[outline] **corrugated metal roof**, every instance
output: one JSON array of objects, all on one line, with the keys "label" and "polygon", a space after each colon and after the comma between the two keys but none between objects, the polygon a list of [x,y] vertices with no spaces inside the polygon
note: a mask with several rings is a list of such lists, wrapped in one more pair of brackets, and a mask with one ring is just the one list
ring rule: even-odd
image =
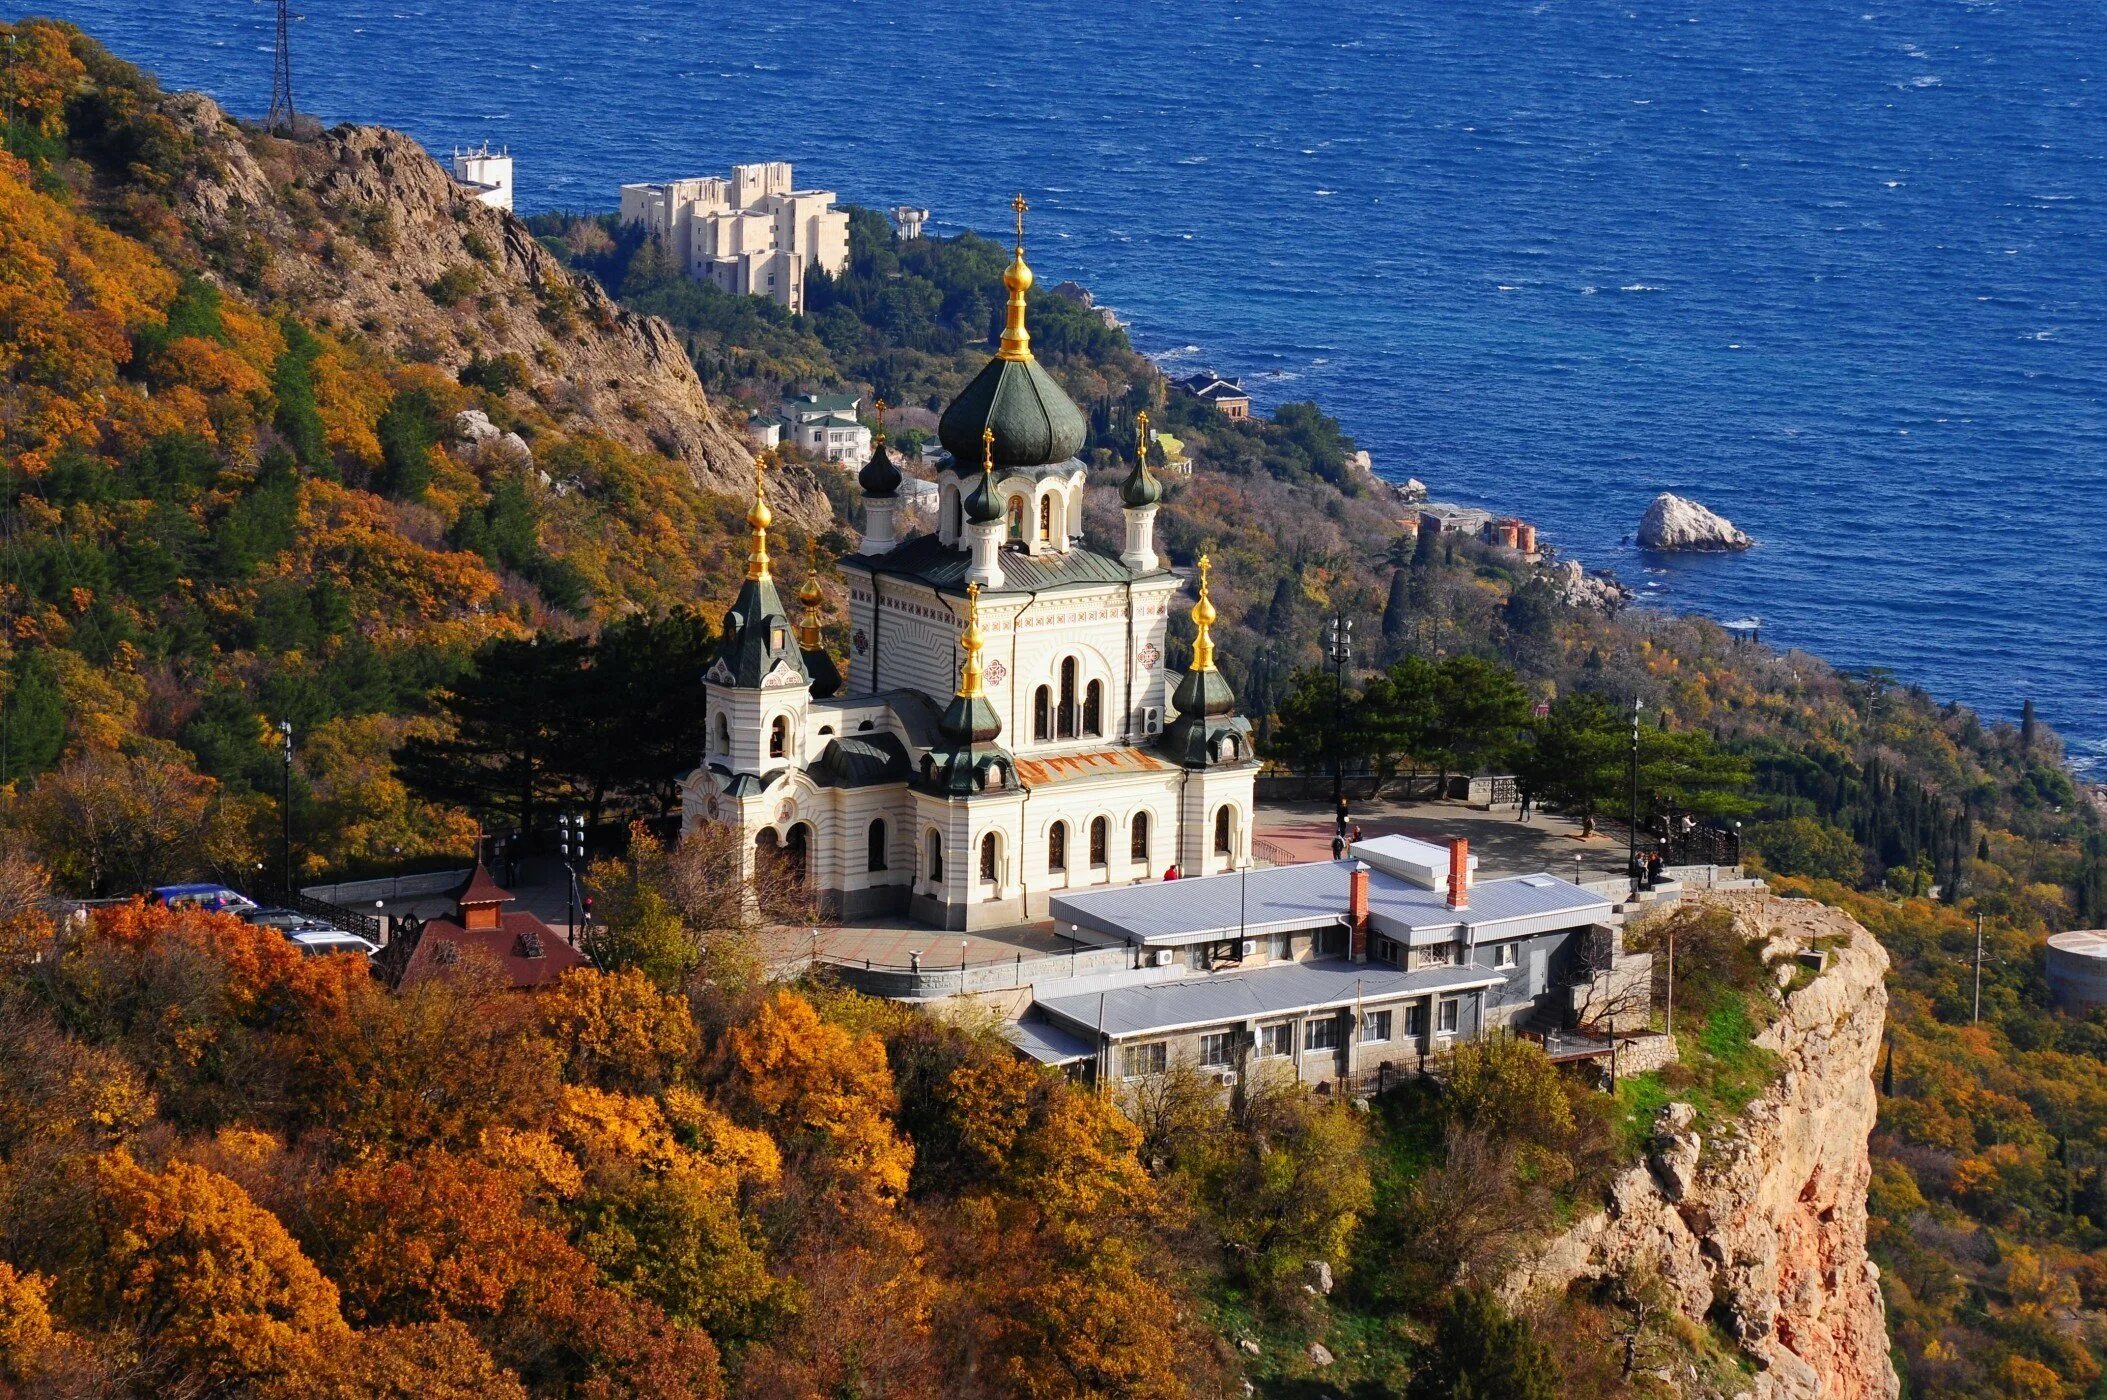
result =
[{"label": "corrugated metal roof", "polygon": [[1034,1005],[1076,1027],[1101,1028],[1117,1039],[1209,1025],[1348,1007],[1354,1003],[1499,985],[1505,975],[1478,965],[1425,969],[1409,973],[1379,965],[1326,960],[1291,964],[1240,973],[1215,974],[1148,986],[1129,987],[1104,993],[1042,1000]]},{"label": "corrugated metal roof", "polygon": [[1065,1065],[1092,1058],[1095,1052],[1089,1042],[1060,1027],[1041,1021],[1028,1020],[1005,1025],[1004,1032],[1015,1047],[1034,1060],[1047,1065]]},{"label": "corrugated metal roof", "polygon": [[1017,775],[1024,784],[1033,787],[1063,782],[1133,773],[1174,771],[1174,766],[1139,749],[1111,748],[1037,759],[1019,758],[1016,762]]},{"label": "corrugated metal roof", "polygon": [[[1274,930],[1324,927],[1345,918],[1351,861],[1326,861],[1135,885],[1056,897],[1049,902],[1052,917],[1119,938],[1144,943],[1174,943]],[[1479,882],[1471,888],[1466,909],[1450,909],[1444,895],[1374,869],[1370,871],[1370,922],[1387,936],[1402,937],[1556,916],[1572,926],[1608,917],[1606,900],[1556,876],[1510,877]]]}]

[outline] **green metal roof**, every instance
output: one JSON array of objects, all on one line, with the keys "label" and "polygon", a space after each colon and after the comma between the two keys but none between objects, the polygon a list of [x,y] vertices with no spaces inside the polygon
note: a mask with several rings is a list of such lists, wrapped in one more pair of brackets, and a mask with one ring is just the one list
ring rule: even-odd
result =
[{"label": "green metal roof", "polygon": [[1082,413],[1036,359],[1008,360],[993,358],[946,409],[939,423],[939,439],[963,469],[978,468],[984,460],[983,430],[994,431],[993,456],[996,468],[1038,466],[1068,461],[1080,452],[1088,432]]},{"label": "green metal roof", "polygon": [[[1006,583],[1001,588],[983,589],[984,594],[1033,593],[1073,585],[1122,583],[1150,576],[1136,573],[1115,558],[1078,545],[1061,554],[1036,557],[1007,549],[999,556]],[[873,558],[857,557],[842,561],[846,568],[865,567],[875,574],[910,577],[943,591],[963,594],[971,558],[969,551],[944,546],[935,534],[923,534],[912,537],[888,553]]]}]

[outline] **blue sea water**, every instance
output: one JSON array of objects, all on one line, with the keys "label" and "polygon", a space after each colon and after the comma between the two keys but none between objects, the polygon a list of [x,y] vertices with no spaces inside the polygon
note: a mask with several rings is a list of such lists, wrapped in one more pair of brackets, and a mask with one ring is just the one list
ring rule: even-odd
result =
[{"label": "blue sea water", "polygon": [[[1517,510],[1590,566],[1609,566],[1660,605],[1765,620],[1765,639],[1898,674],[2002,717],[2030,695],[2083,760],[2107,757],[2107,491],[2107,125],[2101,102],[2107,26],[2094,0],[1813,0],[1791,5],[1472,0],[1181,5],[987,0],[708,0],[303,0],[294,33],[296,98],[323,119],[393,124],[439,150],[489,139],[512,149],[522,210],[612,208],[617,185],[777,157],[853,202],[928,204],[938,230],[1003,227],[1012,189],[1032,199],[1031,258],[1042,280],[1088,283],[1162,362],[1241,374],[1262,405],[1313,397],[1341,418],[1387,476],[1419,476],[1439,497]],[[273,8],[256,0],[79,0],[56,9],[174,86],[199,86],[252,117],[267,107]],[[1670,488],[1730,515],[1761,542],[1748,556],[1654,560],[1623,544],[1652,494]]]}]

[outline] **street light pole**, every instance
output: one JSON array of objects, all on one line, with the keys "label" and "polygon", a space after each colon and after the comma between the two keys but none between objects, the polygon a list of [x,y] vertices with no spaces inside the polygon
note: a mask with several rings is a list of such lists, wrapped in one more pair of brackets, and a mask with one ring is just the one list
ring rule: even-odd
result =
[{"label": "street light pole", "polygon": [[1345,802],[1343,786],[1344,733],[1345,727],[1344,674],[1351,662],[1353,621],[1336,613],[1330,622],[1327,641],[1328,659],[1335,670],[1334,721],[1330,738],[1333,760],[1333,784],[1334,812],[1341,837],[1345,834]]},{"label": "street light pole", "polygon": [[289,719],[280,720],[279,727],[282,739],[283,777],[281,804],[283,897],[290,904],[293,892],[292,839],[292,808],[293,729]]},{"label": "street light pole", "polygon": [[1639,762],[1640,722],[1643,700],[1635,697],[1633,702],[1629,758],[1630,776],[1630,806],[1628,832],[1628,868],[1632,896],[1637,897],[1641,880],[1637,851],[1637,829],[1639,805]]}]

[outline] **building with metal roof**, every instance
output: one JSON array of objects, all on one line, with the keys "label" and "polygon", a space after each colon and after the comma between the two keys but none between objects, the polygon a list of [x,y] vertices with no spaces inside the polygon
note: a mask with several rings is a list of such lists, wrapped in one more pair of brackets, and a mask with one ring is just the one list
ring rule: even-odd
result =
[{"label": "building with metal roof", "polygon": [[1357,843],[1350,858],[1057,896],[1050,903],[1058,932],[1079,941],[1131,949],[1129,971],[1034,985],[1034,1000],[1011,1037],[1021,1053],[1048,1064],[1079,1066],[1087,1074],[1131,1078],[1183,1060],[1228,1080],[1269,1060],[1311,1083],[1360,1080],[1386,1066],[1399,1073],[1456,1043],[1498,1029],[1562,1027],[1572,1014],[1575,992],[1615,965],[1620,978],[1644,980],[1645,968],[1622,954],[1609,903],[1599,895],[1549,874],[1476,881],[1466,844],[1439,847],[1403,837]]}]

